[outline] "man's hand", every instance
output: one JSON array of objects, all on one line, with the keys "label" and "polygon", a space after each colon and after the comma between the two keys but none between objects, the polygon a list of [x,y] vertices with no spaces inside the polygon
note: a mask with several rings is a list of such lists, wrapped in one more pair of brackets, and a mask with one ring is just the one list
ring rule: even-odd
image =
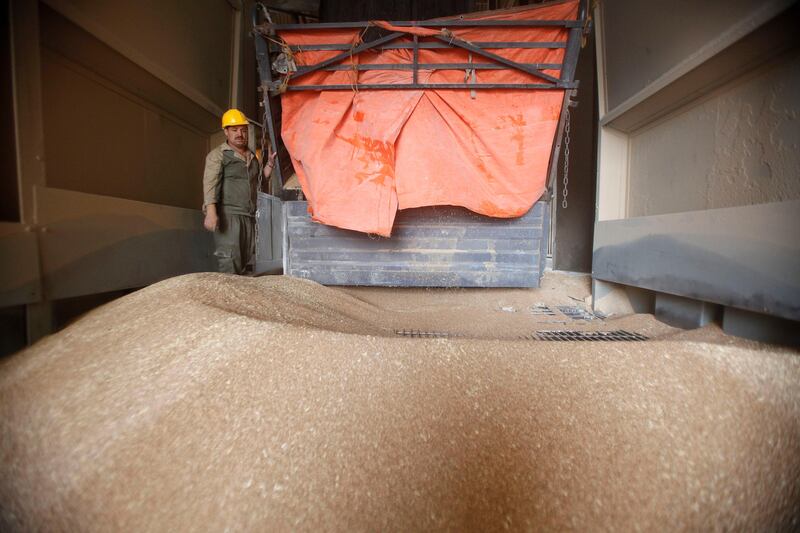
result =
[{"label": "man's hand", "polygon": [[264,164],[263,173],[264,177],[269,177],[273,169],[276,156],[276,152],[270,149],[267,159],[265,166]]},{"label": "man's hand", "polygon": [[217,213],[215,204],[210,204],[207,206],[206,215],[204,221],[204,227],[209,231],[213,232],[218,229],[219,221]]}]

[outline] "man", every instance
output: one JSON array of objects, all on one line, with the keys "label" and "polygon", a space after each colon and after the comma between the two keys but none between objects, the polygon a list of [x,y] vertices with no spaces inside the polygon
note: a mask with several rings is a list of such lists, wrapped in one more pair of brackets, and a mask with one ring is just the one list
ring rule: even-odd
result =
[{"label": "man", "polygon": [[230,109],[222,116],[222,126],[227,141],[214,149],[206,157],[203,181],[204,191],[204,227],[209,231],[214,232],[215,250],[220,272],[242,274],[253,257],[255,241],[255,213],[260,172],[268,178],[274,165],[275,153],[271,151],[263,168],[254,153],[248,148],[248,120],[239,109]]}]

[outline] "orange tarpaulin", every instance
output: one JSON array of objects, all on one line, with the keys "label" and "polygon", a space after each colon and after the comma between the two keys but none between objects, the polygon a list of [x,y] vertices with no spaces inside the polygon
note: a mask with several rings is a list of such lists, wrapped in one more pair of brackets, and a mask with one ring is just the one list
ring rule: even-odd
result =
[{"label": "orange tarpaulin", "polygon": [[[562,89],[485,89],[472,92],[467,89],[362,90],[290,91],[282,96],[282,135],[315,221],[342,228],[389,236],[397,210],[430,205],[458,205],[488,216],[509,218],[524,215],[543,193],[549,160],[564,94]],[[477,27],[451,27],[452,34],[466,42],[567,42],[568,30],[562,27]],[[419,71],[419,83],[543,83],[540,77],[517,70],[460,70],[430,69]],[[412,83],[411,70],[349,70],[317,71],[292,81],[291,85]],[[573,20],[577,18],[578,0],[541,7],[497,12],[473,18],[479,20]],[[361,31],[349,30],[281,31],[279,36],[292,46],[331,43],[358,44]],[[562,63],[565,48],[491,49],[492,53],[520,63]],[[492,60],[459,48],[419,49],[419,63],[492,63]],[[393,49],[381,51],[369,50],[345,59],[345,65],[412,63],[412,49]],[[317,64],[341,51],[295,51],[297,66]],[[383,28],[421,35],[442,35],[438,29],[401,27],[396,29],[385,23],[375,23]],[[412,42],[410,34],[395,42]],[[560,70],[543,70],[558,78]]]}]

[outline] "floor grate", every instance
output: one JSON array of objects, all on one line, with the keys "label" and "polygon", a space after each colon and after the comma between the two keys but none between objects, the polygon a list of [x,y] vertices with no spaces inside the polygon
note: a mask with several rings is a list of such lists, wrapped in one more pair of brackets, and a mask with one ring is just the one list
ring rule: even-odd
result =
[{"label": "floor grate", "polygon": [[588,321],[592,320],[596,318],[593,314],[579,307],[571,306],[559,306],[558,308],[561,313],[574,320],[584,320]]},{"label": "floor grate", "polygon": [[549,306],[542,304],[536,304],[530,308],[531,312],[535,315],[552,316],[556,316],[556,314]]},{"label": "floor grate", "polygon": [[563,341],[644,341],[649,338],[638,333],[633,333],[622,330],[617,330],[608,332],[600,331],[539,331],[532,335],[523,337],[528,340]]},{"label": "floor grate", "polygon": [[444,332],[433,332],[417,330],[410,330],[402,329],[394,331],[397,335],[414,338],[447,338],[457,336],[450,333]]}]

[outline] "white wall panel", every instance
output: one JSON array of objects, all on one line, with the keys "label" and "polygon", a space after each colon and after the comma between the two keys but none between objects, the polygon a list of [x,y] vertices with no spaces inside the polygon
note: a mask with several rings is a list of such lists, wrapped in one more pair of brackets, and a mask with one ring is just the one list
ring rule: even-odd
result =
[{"label": "white wall panel", "polygon": [[641,216],[800,199],[800,98],[800,56],[795,56],[779,65],[750,77],[693,107],[654,126],[631,136],[629,216]]}]

